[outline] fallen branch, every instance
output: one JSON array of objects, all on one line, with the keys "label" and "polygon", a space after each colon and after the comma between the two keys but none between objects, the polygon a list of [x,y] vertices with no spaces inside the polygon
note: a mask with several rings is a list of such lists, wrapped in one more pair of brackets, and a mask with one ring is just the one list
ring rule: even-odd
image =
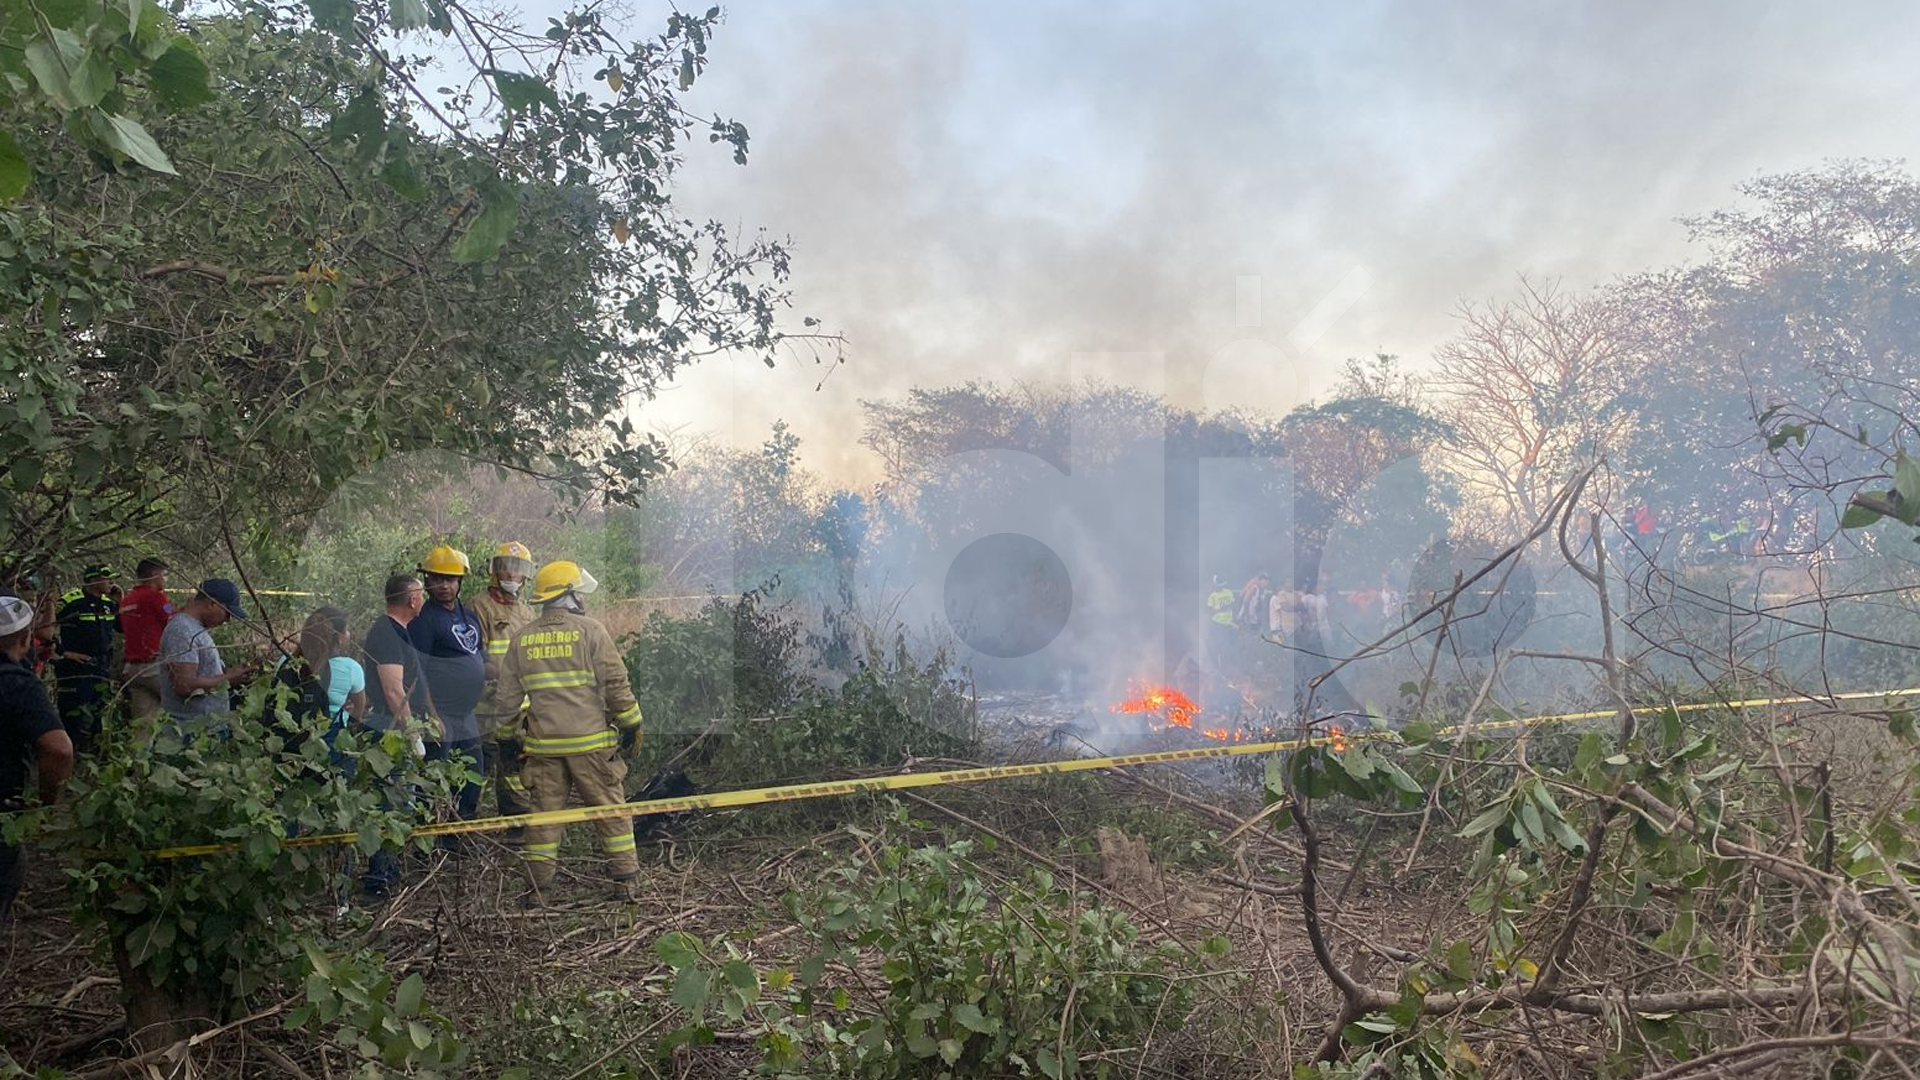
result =
[{"label": "fallen branch", "polygon": [[1736,1058],[1796,1049],[1813,1049],[1841,1046],[1920,1048],[1920,1042],[1896,1037],[1870,1037],[1854,1031],[1828,1035],[1790,1037],[1760,1040],[1709,1052],[1656,1073],[1646,1075],[1640,1080],[1672,1080],[1707,1069]]}]

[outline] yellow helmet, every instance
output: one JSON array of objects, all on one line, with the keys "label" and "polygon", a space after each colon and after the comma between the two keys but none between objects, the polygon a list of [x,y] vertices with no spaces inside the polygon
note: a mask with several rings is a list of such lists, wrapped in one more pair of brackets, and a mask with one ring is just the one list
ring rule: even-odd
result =
[{"label": "yellow helmet", "polygon": [[424,573],[449,576],[466,576],[470,569],[468,557],[462,552],[444,544],[434,548],[423,561],[420,568]]},{"label": "yellow helmet", "polygon": [[489,565],[490,573],[497,578],[505,574],[513,574],[524,578],[533,575],[535,565],[530,550],[523,544],[516,541],[502,543],[497,547]]},{"label": "yellow helmet", "polygon": [[569,592],[585,595],[597,591],[598,583],[590,574],[573,561],[557,560],[541,566],[534,583],[533,602],[543,603],[557,598]]}]

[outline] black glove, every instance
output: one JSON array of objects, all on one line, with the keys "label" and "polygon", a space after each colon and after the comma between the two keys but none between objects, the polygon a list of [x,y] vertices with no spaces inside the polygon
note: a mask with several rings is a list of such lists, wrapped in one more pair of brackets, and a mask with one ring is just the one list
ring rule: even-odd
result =
[{"label": "black glove", "polygon": [[638,725],[620,730],[619,738],[619,753],[624,758],[631,759],[636,755],[639,745],[640,731]]}]

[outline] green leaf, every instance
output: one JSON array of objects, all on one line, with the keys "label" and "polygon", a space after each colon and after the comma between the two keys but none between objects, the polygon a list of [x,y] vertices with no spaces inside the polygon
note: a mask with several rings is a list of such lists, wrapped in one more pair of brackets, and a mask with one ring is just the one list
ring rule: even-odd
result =
[{"label": "green leaf", "polygon": [[10,133],[0,130],[0,203],[10,202],[20,197],[26,191],[31,175],[30,167],[20,146]]},{"label": "green leaf", "polygon": [[354,0],[307,0],[307,5],[312,14],[315,27],[340,34],[352,31],[356,9]]},{"label": "green leaf", "polygon": [[1264,802],[1269,805],[1286,797],[1285,760],[1280,754],[1267,756],[1264,768]]},{"label": "green leaf", "polygon": [[430,14],[424,0],[392,0],[390,7],[390,22],[394,30],[403,31],[425,27],[430,23]]},{"label": "green leaf", "polygon": [[1042,1074],[1052,1080],[1060,1080],[1061,1076],[1060,1062],[1053,1052],[1043,1047],[1036,1052],[1035,1059],[1035,1064]]},{"label": "green leaf", "polygon": [[362,754],[362,760],[376,777],[387,777],[393,770],[395,763],[391,755],[383,747],[368,747]]},{"label": "green leaf", "polygon": [[173,917],[162,915],[144,924],[129,934],[126,941],[130,962],[136,966],[144,965],[155,953],[171,944],[176,935],[177,925]]},{"label": "green leaf", "polygon": [[424,200],[429,192],[422,182],[412,156],[411,135],[406,127],[396,124],[388,129],[386,144],[386,155],[381,173],[382,180],[404,199],[413,202]]},{"label": "green leaf", "polygon": [[487,261],[497,254],[518,222],[519,210],[516,186],[494,177],[482,185],[480,192],[485,207],[469,226],[467,231],[453,249],[451,257],[456,264],[472,264]]},{"label": "green leaf", "polygon": [[25,46],[24,58],[28,68],[44,94],[63,110],[73,110],[79,106],[73,95],[72,75],[82,62],[84,51],[79,39],[69,32],[55,28],[50,38],[38,37]]},{"label": "green leaf", "polygon": [[407,1025],[408,1032],[415,1049],[424,1050],[431,1046],[434,1038],[432,1030],[429,1026],[417,1020],[408,1020]]},{"label": "green leaf", "polygon": [[748,1001],[758,1000],[761,988],[760,976],[752,965],[743,960],[734,959],[729,961],[722,966],[722,975],[728,984],[745,995]]},{"label": "green leaf", "polygon": [[1586,843],[1562,817],[1550,817],[1548,823],[1556,841],[1562,848],[1570,853],[1578,854],[1586,852]]},{"label": "green leaf", "polygon": [[103,141],[129,158],[151,170],[170,175],[176,174],[171,162],[143,126],[126,117],[95,110],[89,117],[94,131]]},{"label": "green leaf", "polygon": [[1804,425],[1796,424],[1782,425],[1767,441],[1767,449],[1772,452],[1781,449],[1789,441],[1796,441],[1799,447],[1805,448],[1807,440],[1807,431]]},{"label": "green leaf", "polygon": [[1920,462],[1902,452],[1897,457],[1894,476],[1896,488],[1900,497],[1900,519],[1904,524],[1913,525],[1920,522]]},{"label": "green leaf", "polygon": [[1473,958],[1470,943],[1464,940],[1456,940],[1449,945],[1446,958],[1446,969],[1449,975],[1458,980],[1466,981],[1472,979],[1474,968]]},{"label": "green leaf", "polygon": [[1506,821],[1510,813],[1510,807],[1506,801],[1501,801],[1488,808],[1465,826],[1459,835],[1463,838],[1469,839],[1491,831]]},{"label": "green leaf", "polygon": [[510,112],[523,112],[537,104],[544,105],[553,110],[558,110],[560,105],[558,95],[552,86],[545,81],[530,75],[490,67],[486,72],[492,79],[503,107]]},{"label": "green leaf", "polygon": [[155,60],[168,49],[175,35],[171,32],[173,23],[168,12],[152,0],[128,0],[129,37],[135,50],[141,58],[150,61]]},{"label": "green leaf", "polygon": [[709,978],[704,970],[695,967],[682,970],[675,982],[671,996],[675,1004],[690,1013],[698,1016],[707,1001]]},{"label": "green leaf", "polygon": [[688,968],[697,962],[699,954],[698,940],[680,930],[663,935],[656,940],[654,950],[657,957],[663,962],[677,970]]},{"label": "green leaf", "polygon": [[1542,818],[1538,807],[1531,801],[1523,801],[1520,806],[1520,820],[1525,833],[1538,843],[1545,842],[1546,836]]},{"label": "green leaf", "polygon": [[939,1056],[949,1065],[956,1064],[963,1052],[963,1047],[960,1041],[948,1038],[939,1040],[938,1045]]},{"label": "green leaf", "polygon": [[1591,772],[1600,760],[1604,744],[1600,734],[1593,732],[1587,732],[1581,736],[1572,764],[1572,770],[1577,775],[1585,775]]},{"label": "green leaf", "polygon": [[1866,527],[1880,520],[1884,516],[1877,511],[1861,505],[1850,503],[1843,513],[1840,524],[1842,529],[1850,529]]},{"label": "green leaf", "polygon": [[97,105],[116,85],[115,72],[104,56],[96,51],[88,51],[74,70],[71,78],[72,98],[77,106],[87,108]]},{"label": "green leaf", "polygon": [[216,97],[211,87],[210,71],[191,40],[180,36],[174,39],[167,51],[155,61],[150,74],[154,94],[161,104],[172,109],[185,109],[211,101]]},{"label": "green leaf", "polygon": [[1409,795],[1424,795],[1426,790],[1396,763],[1383,757],[1376,760],[1376,767],[1394,789]]},{"label": "green leaf", "polygon": [[817,985],[824,976],[825,967],[829,958],[824,954],[817,954],[803,961],[796,969],[796,978],[802,987],[811,988]]},{"label": "green leaf", "polygon": [[953,1009],[952,1014],[954,1021],[968,1030],[976,1033],[989,1035],[997,1033],[1000,1029],[1000,1021],[996,1018],[986,1017],[974,1003],[962,1003]]},{"label": "green leaf", "polygon": [[1332,757],[1346,775],[1357,782],[1370,779],[1374,772],[1373,760],[1364,747],[1357,746],[1348,751],[1335,753]]},{"label": "green leaf", "polygon": [[408,975],[402,982],[396,992],[395,1001],[395,1009],[401,1016],[413,1016],[420,1012],[424,991],[424,984],[420,974],[416,972]]}]

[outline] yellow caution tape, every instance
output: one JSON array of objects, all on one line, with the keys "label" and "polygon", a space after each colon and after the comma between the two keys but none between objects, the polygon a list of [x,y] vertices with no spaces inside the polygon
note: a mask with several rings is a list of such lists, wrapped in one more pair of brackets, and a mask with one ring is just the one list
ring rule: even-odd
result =
[{"label": "yellow caution tape", "polygon": [[[1125,768],[1143,765],[1284,752],[1312,746],[1398,740],[1398,732],[1381,730],[1253,743],[1235,743],[1147,753],[999,766],[991,766],[784,785],[659,800],[579,807],[517,815],[428,824],[412,829],[412,836],[440,836],[496,831],[519,827],[565,825],[598,820],[728,808],[895,790],[984,782],[989,780]],[[1617,708],[1457,725],[1439,730],[1436,737],[1617,717]],[[1827,700],[1798,697],[1644,707],[1688,712],[1722,708],[1748,708],[1795,704],[1817,708]],[[166,859],[216,854],[239,849],[235,842],[171,847],[154,852],[156,858]],[[282,847],[306,847],[353,843],[357,833],[328,833],[289,838]],[[1858,692],[1834,695],[1831,701],[1920,696],[1920,687],[1899,690]]]}]

